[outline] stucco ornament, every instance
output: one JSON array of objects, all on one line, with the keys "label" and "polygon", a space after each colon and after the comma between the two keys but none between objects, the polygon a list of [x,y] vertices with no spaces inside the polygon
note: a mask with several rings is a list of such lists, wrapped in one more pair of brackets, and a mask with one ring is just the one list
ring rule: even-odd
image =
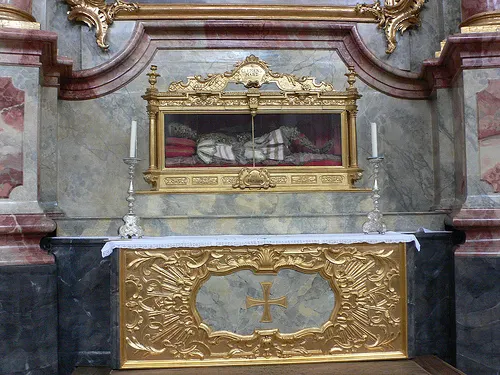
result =
[{"label": "stucco ornament", "polygon": [[391,54],[395,49],[397,45],[396,36],[397,31],[400,31],[402,35],[409,27],[416,26],[420,26],[421,22],[420,16],[420,12],[427,0],[386,0],[384,6],[381,7],[380,0],[376,0],[373,4],[369,5],[365,3],[356,5],[356,11],[360,13],[368,12],[374,15],[378,21],[378,27],[384,29],[385,34],[387,41],[387,46],[386,53]]},{"label": "stucco ornament", "polygon": [[111,25],[117,14],[120,12],[126,11],[131,12],[136,10],[140,7],[135,3],[128,3],[120,0],[116,0],[111,4],[106,4],[106,0],[65,0],[72,7],[68,13],[68,19],[72,21],[80,21],[86,23],[91,29],[94,25],[96,28],[96,43],[103,49],[108,49],[109,45],[105,41],[109,25]]}]

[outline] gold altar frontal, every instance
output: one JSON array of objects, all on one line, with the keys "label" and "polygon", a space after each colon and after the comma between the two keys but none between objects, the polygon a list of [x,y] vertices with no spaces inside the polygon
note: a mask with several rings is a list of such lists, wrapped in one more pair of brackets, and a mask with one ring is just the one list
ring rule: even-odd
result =
[{"label": "gold altar frontal", "polygon": [[118,334],[114,368],[154,368],[303,363],[407,358],[407,312],[406,247],[404,243],[356,244],[293,244],[252,246],[152,249],[118,249],[118,305],[117,312]]}]

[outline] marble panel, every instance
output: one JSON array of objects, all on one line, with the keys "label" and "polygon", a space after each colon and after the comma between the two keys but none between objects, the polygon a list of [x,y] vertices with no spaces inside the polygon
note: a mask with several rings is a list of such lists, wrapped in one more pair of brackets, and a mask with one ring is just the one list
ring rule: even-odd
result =
[{"label": "marble panel", "polygon": [[0,350],[0,373],[5,374],[28,375],[52,375],[57,374],[57,298],[55,265],[8,266],[0,267]]},{"label": "marble panel", "polygon": [[[498,154],[494,148],[489,147],[489,144],[495,141],[496,136],[488,137],[487,142],[483,135],[487,134],[480,122],[480,116],[478,109],[484,111],[484,106],[479,109],[477,93],[487,89],[490,81],[494,81],[500,79],[500,69],[482,69],[478,70],[468,70],[463,72],[464,82],[464,117],[466,137],[465,142],[465,149],[467,164],[467,199],[464,206],[466,208],[494,208],[500,206],[500,195],[494,193],[494,186],[485,181],[481,181],[482,177],[488,177],[481,174],[481,167],[486,168],[495,168],[496,160]],[[484,160],[481,164],[482,155],[484,155]],[[485,121],[489,121],[487,117]],[[494,150],[491,152],[487,150]]]},{"label": "marble panel", "polygon": [[454,306],[455,301],[454,284],[453,253],[459,238],[458,233],[448,232],[439,233],[417,233],[416,236],[421,245],[421,250],[413,253],[413,263],[408,263],[413,266],[412,278],[409,274],[409,282],[413,283],[414,307],[414,336],[415,350],[414,355],[434,355],[451,364],[455,364],[455,343]]},{"label": "marble panel", "polygon": [[371,187],[371,171],[365,160],[370,154],[370,137],[369,122],[376,122],[379,126],[379,154],[384,155],[385,159],[381,166],[379,181],[381,181],[381,203],[384,211],[398,211],[404,212],[419,211],[428,211],[434,199],[434,173],[432,161],[433,150],[431,104],[426,101],[413,101],[397,99],[386,96],[367,88],[362,87],[363,97],[359,105],[358,120],[358,157],[361,165],[365,170],[363,183]]},{"label": "marble panel", "polygon": [[[9,143],[3,145],[1,153],[7,156],[11,153],[16,153],[15,149],[22,141],[22,184],[11,191],[8,199],[0,199],[0,214],[25,213],[37,213],[42,212],[37,203],[38,187],[38,132],[40,100],[39,89],[39,69],[30,67],[2,66],[2,76],[11,78],[13,86],[18,90],[24,91],[24,106],[14,101],[11,109],[1,114],[2,122],[9,125],[9,128],[5,127],[0,138]],[[25,116],[19,115],[22,108]],[[19,165],[19,160],[12,165]],[[24,124],[20,121],[24,117]],[[19,133],[16,137],[14,131]],[[5,138],[8,132],[8,140]]]},{"label": "marble panel", "polygon": [[485,181],[491,185],[495,193],[500,192],[500,80],[489,80],[487,88],[477,93],[478,126],[480,165],[481,180]]},{"label": "marble panel", "polygon": [[[238,271],[224,276],[212,276],[202,284],[196,296],[196,308],[201,317],[202,321],[214,331],[227,331],[242,335],[251,335],[256,329],[277,329],[282,333],[294,333],[303,329],[320,327],[328,321],[334,310],[335,304],[335,294],[328,282],[319,274],[307,274],[288,269],[282,269],[275,275],[257,275],[249,270]],[[264,292],[261,286],[263,282],[271,283],[269,299],[276,300],[270,307],[271,322],[262,322],[264,310],[263,304],[258,306],[246,307],[247,297],[263,302]],[[279,306],[275,303],[284,297]]]},{"label": "marble panel", "polygon": [[62,239],[58,241],[47,239],[42,242],[42,246],[55,256],[57,268],[57,287],[58,341],[59,375],[70,375],[76,366],[110,366],[110,300],[109,296],[110,286],[110,271],[109,258],[102,259],[100,252],[104,242],[98,239],[84,239],[80,240]]},{"label": "marble panel", "polygon": [[500,256],[486,258],[474,257],[455,257],[456,323],[457,349],[457,368],[469,375],[497,375],[500,371],[500,322],[498,318],[500,314],[500,285],[498,281],[500,277]]},{"label": "marble panel", "polygon": [[[138,138],[139,156],[143,158],[137,171],[147,170],[148,131],[144,102],[140,97],[146,86],[146,77],[141,75],[123,89],[99,99],[77,102],[59,102],[58,169],[59,169],[58,192],[60,207],[70,217],[119,217],[124,214],[127,180],[127,169],[121,158],[127,155],[130,121],[133,117],[139,122]],[[382,205],[384,210],[392,212],[424,212],[429,210],[433,203],[432,127],[430,106],[428,102],[396,99],[376,92],[362,83],[358,84],[363,97],[359,102],[358,125],[359,160],[362,168],[367,169],[360,186],[371,187],[370,171],[366,158],[370,153],[370,133],[368,123],[375,120],[380,126],[380,143],[387,160],[382,167]],[[299,214],[306,215],[365,212],[371,208],[370,196],[365,193],[270,194],[258,194],[245,194],[141,195],[137,197],[137,210],[142,217],[221,215],[251,216],[260,213],[283,216]],[[333,81],[335,88],[342,89],[345,85],[345,66],[336,53],[331,51],[294,51],[210,50],[194,51],[173,50],[158,52],[152,62],[159,66],[160,77],[158,87],[166,88],[168,81],[183,80],[190,75],[230,70],[235,62],[253,53],[266,60],[274,71],[316,76],[320,80]],[[136,177],[137,189],[149,189],[138,173]]]},{"label": "marble panel", "polygon": [[22,185],[23,181],[23,147],[22,143],[24,127],[24,104],[25,98],[24,91],[19,89],[14,86],[10,77],[0,77],[0,131],[1,135],[0,140],[0,162],[2,166],[0,173],[0,198],[9,198],[10,192],[16,187]]}]

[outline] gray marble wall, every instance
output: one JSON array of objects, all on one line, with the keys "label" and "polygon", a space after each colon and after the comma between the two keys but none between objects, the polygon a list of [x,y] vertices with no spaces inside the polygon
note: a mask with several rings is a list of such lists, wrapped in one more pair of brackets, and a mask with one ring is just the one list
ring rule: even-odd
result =
[{"label": "gray marble wall", "polygon": [[[126,210],[127,171],[122,159],[127,153],[130,122],[134,117],[139,123],[139,154],[143,159],[137,171],[146,171],[148,134],[145,103],[141,98],[147,83],[144,73],[119,90],[102,98],[84,101],[56,101],[54,89],[43,89],[42,94],[41,184],[40,195],[47,211],[64,211],[65,217],[58,220],[58,235],[114,235]],[[369,121],[379,123],[381,152],[387,156],[381,170],[382,204],[390,230],[414,230],[420,226],[442,229],[444,214],[432,212],[436,208],[446,210],[453,206],[455,198],[450,178],[454,161],[434,158],[437,146],[443,156],[450,150],[453,140],[442,106],[449,103],[445,93],[439,93],[434,101],[415,101],[396,99],[382,94],[358,81],[363,98],[359,102],[358,127],[359,160],[366,173],[359,186],[370,187],[371,168],[365,160],[370,151]],[[256,194],[214,195],[138,195],[137,208],[149,235],[184,233],[210,234],[219,233],[282,233],[359,231],[364,220],[364,214],[371,209],[371,200],[368,193]],[[252,51],[248,50],[164,50],[157,53],[152,62],[159,66],[161,89],[174,80],[184,80],[188,75],[221,72],[231,69],[234,64],[252,52],[270,63],[274,71],[316,76],[320,80],[332,81],[339,90],[345,85],[345,66],[335,51],[313,50]],[[358,30],[369,49],[388,66],[410,71],[419,71],[423,60],[432,57],[441,39],[456,31],[456,20],[460,18],[460,4],[447,0],[427,2],[422,14],[421,29],[398,35],[398,47],[392,55],[385,54],[386,43],[382,30],[377,30],[375,24],[358,24]],[[117,21],[110,27],[108,38],[111,48],[104,53],[95,43],[94,31],[83,24],[67,21],[68,4],[61,0],[43,0],[34,10],[43,27],[59,34],[58,53],[74,59],[74,70],[93,68],[111,59],[124,49],[136,25],[134,21]],[[357,1],[324,0],[325,3],[297,1],[297,4],[320,5],[354,5]],[[149,189],[138,173],[135,183],[139,190]],[[436,106],[441,112],[433,117]]]},{"label": "gray marble wall", "polygon": [[[57,151],[58,155],[57,201],[66,218],[58,222],[60,235],[106,235],[115,233],[116,227],[110,221],[119,220],[126,210],[127,167],[121,160],[128,152],[130,121],[136,119],[139,125],[138,155],[143,159],[137,171],[145,171],[148,166],[148,134],[145,104],[141,96],[147,84],[146,71],[127,86],[102,98],[84,101],[58,101]],[[331,193],[297,194],[256,193],[252,194],[137,195],[137,213],[145,219],[149,234],[188,233],[275,233],[359,231],[366,212],[372,208],[369,193]],[[359,81],[358,86],[363,97],[359,100],[358,127],[358,150],[360,165],[366,171],[360,187],[371,187],[371,170],[365,158],[371,154],[369,122],[376,121],[379,125],[380,150],[386,157],[381,170],[382,209],[388,213],[389,229],[414,230],[421,226],[440,229],[443,223],[441,214],[432,214],[431,209],[435,201],[433,146],[432,106],[430,102],[397,99],[381,94]],[[161,75],[158,86],[164,89],[170,81],[183,80],[190,75],[230,70],[234,63],[253,53],[268,62],[274,71],[316,76],[320,80],[331,81],[338,90],[345,86],[345,66],[335,51],[305,50],[256,51],[248,50],[204,50],[194,51],[171,50],[158,52],[151,63],[157,64]],[[135,177],[137,189],[147,191],[148,187],[139,174]],[[199,228],[197,219],[206,221]],[[207,223],[216,218],[223,221]]]},{"label": "gray marble wall", "polygon": [[456,126],[454,114],[453,89],[437,89],[432,102],[433,130],[434,184],[435,183],[434,208],[437,210],[445,210],[451,207],[458,207],[461,203],[456,194],[456,164],[455,149],[457,141],[460,137],[457,133],[461,127],[460,125]]}]

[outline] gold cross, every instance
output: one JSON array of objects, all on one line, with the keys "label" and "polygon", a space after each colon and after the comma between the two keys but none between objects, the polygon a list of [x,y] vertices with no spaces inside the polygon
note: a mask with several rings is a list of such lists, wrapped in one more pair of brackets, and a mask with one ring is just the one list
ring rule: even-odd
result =
[{"label": "gold cross", "polygon": [[267,323],[272,322],[272,319],[270,310],[270,306],[274,304],[286,308],[288,307],[286,297],[281,297],[277,299],[270,299],[270,291],[272,286],[272,282],[260,282],[262,288],[264,299],[260,300],[247,296],[246,299],[246,309],[257,306],[264,306],[264,309],[262,317],[261,322]]}]

